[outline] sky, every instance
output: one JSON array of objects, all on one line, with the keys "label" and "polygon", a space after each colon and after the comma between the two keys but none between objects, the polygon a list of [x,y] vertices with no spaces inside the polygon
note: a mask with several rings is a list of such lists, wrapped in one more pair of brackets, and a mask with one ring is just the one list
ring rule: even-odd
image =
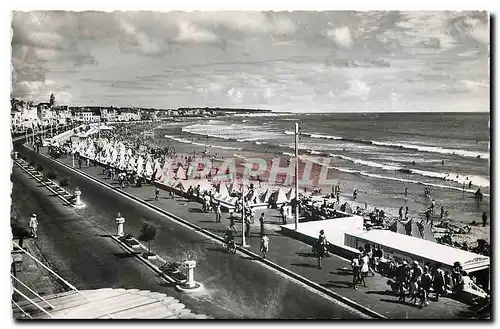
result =
[{"label": "sky", "polygon": [[262,108],[277,111],[309,112],[432,111],[489,111],[489,17],[486,12],[404,11],[318,11],[260,12],[254,11],[174,12],[85,12],[42,11],[38,12],[12,12],[12,97],[46,103],[51,93],[55,94],[57,103],[61,105],[92,105],[148,107],[159,108],[204,107]]}]

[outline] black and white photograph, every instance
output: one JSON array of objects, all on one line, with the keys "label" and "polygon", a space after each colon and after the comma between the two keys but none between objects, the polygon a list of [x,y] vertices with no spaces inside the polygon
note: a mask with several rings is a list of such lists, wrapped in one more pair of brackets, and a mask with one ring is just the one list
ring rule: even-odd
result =
[{"label": "black and white photograph", "polygon": [[148,11],[52,10],[12,10],[9,25],[11,78],[10,105],[10,156],[10,232],[10,306],[12,321],[85,319],[221,320],[491,320],[491,180],[490,12],[482,10],[278,10]]}]

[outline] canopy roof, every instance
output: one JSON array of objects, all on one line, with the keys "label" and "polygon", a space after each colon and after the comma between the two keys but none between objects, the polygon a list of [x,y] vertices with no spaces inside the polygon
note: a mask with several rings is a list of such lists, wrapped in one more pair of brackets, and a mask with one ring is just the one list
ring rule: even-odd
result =
[{"label": "canopy roof", "polygon": [[489,257],[467,251],[436,243],[431,241],[393,232],[389,230],[372,230],[368,231],[350,233],[348,234],[371,242],[377,244],[412,255],[418,258],[430,260],[451,266],[458,261],[462,264],[464,270],[469,272],[478,270],[489,267],[490,261]]}]

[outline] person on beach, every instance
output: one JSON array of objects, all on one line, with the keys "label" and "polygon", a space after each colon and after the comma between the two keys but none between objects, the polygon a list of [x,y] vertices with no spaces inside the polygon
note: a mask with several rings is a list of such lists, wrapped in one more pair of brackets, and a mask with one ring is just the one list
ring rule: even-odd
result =
[{"label": "person on beach", "polygon": [[267,255],[269,248],[269,238],[264,234],[262,234],[260,250],[262,254],[264,259],[268,256]]},{"label": "person on beach", "polygon": [[215,215],[216,223],[221,223],[221,210],[220,203],[217,203],[215,207]]},{"label": "person on beach", "polygon": [[157,186],[155,189],[155,201],[158,201],[159,200],[160,190]]},{"label": "person on beach", "polygon": [[429,223],[430,221],[431,212],[430,209],[426,209],[428,210],[425,212],[426,219],[426,223]]},{"label": "person on beach", "polygon": [[259,219],[260,225],[260,230],[261,236],[264,236],[265,234],[264,219],[264,215],[266,214],[262,213],[261,214],[261,215]]},{"label": "person on beach", "polygon": [[488,219],[486,212],[483,212],[482,217],[482,221],[483,227],[485,227],[487,223],[487,217]]},{"label": "person on beach", "polygon": [[36,214],[32,214],[31,219],[30,217],[29,225],[31,233],[31,235],[35,238],[37,238],[37,231],[38,223],[37,216]]},{"label": "person on beach", "polygon": [[326,237],[324,231],[325,230],[320,230],[320,234],[317,241],[315,252],[316,252],[316,256],[318,260],[318,268],[322,270],[322,260],[325,256],[326,245],[327,243]]}]

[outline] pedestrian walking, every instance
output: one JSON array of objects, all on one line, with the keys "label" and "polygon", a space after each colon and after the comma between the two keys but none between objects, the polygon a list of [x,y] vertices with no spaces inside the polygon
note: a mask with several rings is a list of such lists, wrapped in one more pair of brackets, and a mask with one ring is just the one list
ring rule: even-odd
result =
[{"label": "pedestrian walking", "polygon": [[444,217],[444,208],[442,205],[440,208],[440,219],[442,220]]},{"label": "pedestrian walking", "polygon": [[261,239],[261,243],[260,250],[262,254],[264,259],[268,256],[267,255],[269,248],[269,238],[264,234],[263,234]]},{"label": "pedestrian walking", "polygon": [[322,270],[322,260],[325,256],[326,245],[327,243],[326,237],[324,231],[325,230],[321,230],[317,242],[315,250],[316,256],[318,260],[318,268]]},{"label": "pedestrian walking", "polygon": [[430,273],[429,268],[426,264],[424,267],[424,273],[422,276],[420,286],[420,302],[419,307],[427,306],[429,305],[428,298],[429,293],[432,285],[432,277]]},{"label": "pedestrian walking", "polygon": [[285,207],[283,203],[280,207],[280,213],[282,221],[282,224],[285,225],[287,224],[285,212]]},{"label": "pedestrian walking", "polygon": [[158,201],[159,199],[159,197],[160,191],[158,187],[156,187],[155,190],[155,200]]},{"label": "pedestrian walking", "polygon": [[215,207],[215,211],[216,223],[221,223],[221,210],[220,203],[217,203]]},{"label": "pedestrian walking", "polygon": [[78,154],[78,161],[79,169],[81,169],[82,165],[82,160],[80,156]]},{"label": "pedestrian walking", "polygon": [[29,225],[31,233],[31,235],[35,238],[37,238],[37,231],[38,223],[37,216],[36,214],[32,214],[31,219],[30,217]]},{"label": "pedestrian walking", "polygon": [[364,252],[363,248],[360,248],[360,273],[361,271],[360,279],[360,283],[363,283],[364,287],[368,287],[367,286],[365,279],[368,275],[369,269],[369,258],[365,251]]},{"label": "pedestrian walking", "polygon": [[259,219],[260,225],[260,232],[261,236],[264,236],[265,235],[264,218],[264,213],[261,213],[261,215]]},{"label": "pedestrian walking", "polygon": [[357,289],[358,284],[360,280],[360,271],[359,260],[357,256],[352,259],[351,264],[352,269],[353,273],[353,277],[352,284],[353,289]]},{"label": "pedestrian walking", "polygon": [[402,220],[403,218],[403,209],[402,205],[399,209],[399,219]]},{"label": "pedestrian walking", "polygon": [[405,213],[405,220],[409,219],[408,218],[409,210],[408,206],[406,206]]},{"label": "pedestrian walking", "polygon": [[356,200],[357,199],[357,195],[358,193],[356,188],[353,193],[353,200]]},{"label": "pedestrian walking", "polygon": [[406,186],[404,192],[404,197],[406,198],[408,195],[408,189]]},{"label": "pedestrian walking", "polygon": [[431,210],[433,215],[435,214],[435,210],[436,204],[435,199],[432,199],[431,204]]}]

